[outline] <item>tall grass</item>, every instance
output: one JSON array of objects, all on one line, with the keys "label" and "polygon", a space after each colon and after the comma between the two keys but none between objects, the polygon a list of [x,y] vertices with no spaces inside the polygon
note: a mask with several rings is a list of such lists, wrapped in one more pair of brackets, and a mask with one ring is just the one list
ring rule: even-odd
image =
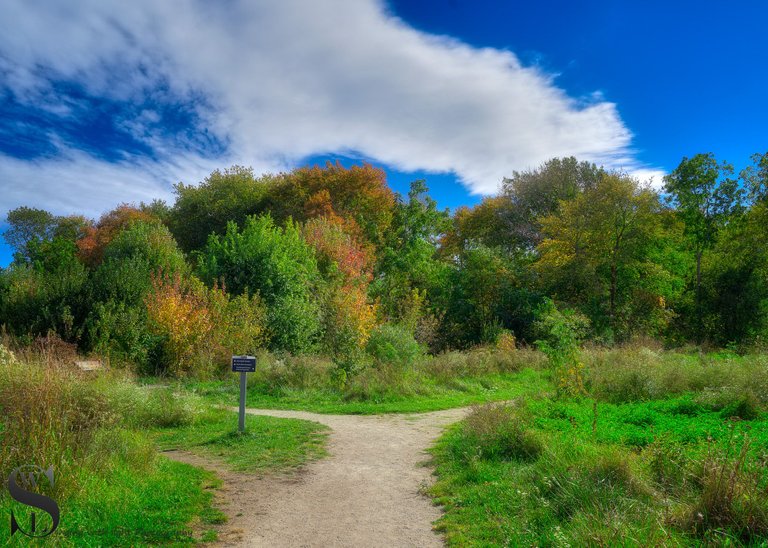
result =
[{"label": "tall grass", "polygon": [[541,368],[546,358],[540,353],[526,349],[513,350],[490,347],[479,347],[466,352],[448,352],[433,356],[426,355],[413,359],[405,368],[398,357],[393,363],[380,359],[375,366],[361,368],[353,374],[338,377],[338,369],[330,359],[316,356],[279,356],[266,352],[259,353],[257,372],[248,376],[249,386],[258,388],[272,395],[278,396],[291,391],[302,391],[339,394],[347,401],[363,401],[380,399],[387,396],[416,396],[436,389],[456,387],[462,380],[489,375],[514,373],[526,368]]},{"label": "tall grass", "polygon": [[[151,391],[141,390],[122,372],[81,372],[68,361],[59,361],[50,353],[37,354],[26,351],[27,361],[22,362],[4,346],[0,346],[0,422],[2,429],[0,436],[0,473],[5,477],[16,466],[33,463],[63,471],[76,469],[88,462],[90,467],[109,466],[114,455],[129,460],[128,464],[140,468],[152,463],[155,450],[150,442],[132,431],[140,428],[181,424],[191,421],[195,410],[188,398],[182,398],[166,390]],[[76,474],[62,474],[62,480],[56,482],[57,493],[65,496],[67,490],[75,489]]]},{"label": "tall grass", "polygon": [[676,353],[638,347],[618,349],[581,349],[578,359],[583,362],[586,394],[571,397],[548,387],[522,404],[478,408],[443,437],[435,451],[439,480],[432,492],[448,511],[440,523],[451,545],[561,545],[768,546],[768,357],[759,355]]},{"label": "tall grass", "polygon": [[[154,390],[139,387],[123,372],[82,372],[73,366],[71,358],[44,341],[39,347],[23,349],[24,361],[20,360],[4,346],[0,344],[0,474],[6,478],[12,469],[21,465],[54,466],[55,487],[37,488],[58,502],[62,513],[59,528],[48,540],[55,546],[190,544],[196,539],[187,524],[198,515],[205,524],[223,518],[211,505],[212,495],[204,487],[216,483],[211,474],[189,466],[159,458],[147,427],[189,424],[199,412],[197,400],[164,389]],[[25,517],[29,512],[0,490],[0,514],[14,510]],[[19,534],[12,538],[6,519],[0,522],[0,538],[23,543],[26,538]],[[50,517],[43,515],[39,526],[48,527]]]},{"label": "tall grass", "polygon": [[658,351],[642,347],[616,349],[594,349],[582,351],[582,356],[586,369],[588,391],[600,400],[616,403],[661,399],[689,392],[697,393],[697,397],[701,402],[722,408],[741,401],[762,406],[768,405],[768,355],[692,354]]}]

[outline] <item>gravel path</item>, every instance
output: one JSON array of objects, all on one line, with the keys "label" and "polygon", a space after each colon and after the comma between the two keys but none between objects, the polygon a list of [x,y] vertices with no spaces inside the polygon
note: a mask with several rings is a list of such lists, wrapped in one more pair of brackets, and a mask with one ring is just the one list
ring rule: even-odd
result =
[{"label": "gravel path", "polygon": [[426,451],[447,425],[461,419],[468,409],[455,409],[421,414],[364,416],[348,415],[329,415],[295,411],[248,409],[251,414],[316,421],[331,427],[327,457],[309,464],[298,473],[287,477],[264,477],[230,472],[221,466],[186,452],[174,452],[169,456],[217,472],[224,482],[217,501],[230,519],[219,533],[222,546],[296,547],[442,547],[442,540],[432,529],[432,523],[440,517],[440,512],[422,492],[422,488],[431,482],[431,470],[423,464],[428,458]]}]

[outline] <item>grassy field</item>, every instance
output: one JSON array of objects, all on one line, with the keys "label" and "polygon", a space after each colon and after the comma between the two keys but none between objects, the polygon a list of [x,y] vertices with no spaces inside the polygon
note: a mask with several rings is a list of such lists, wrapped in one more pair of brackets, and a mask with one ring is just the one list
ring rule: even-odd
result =
[{"label": "grassy field", "polygon": [[[188,465],[169,460],[158,453],[158,446],[188,449],[221,459],[234,469],[261,472],[287,471],[323,454],[324,427],[305,421],[249,416],[245,435],[236,434],[237,414],[216,408],[199,397],[163,388],[140,387],[128,377],[117,372],[84,375],[50,360],[19,362],[0,345],[0,471],[5,479],[16,466],[31,464],[54,467],[55,486],[41,485],[38,492],[56,500],[62,515],[58,529],[39,544],[58,546],[103,546],[112,545],[149,546],[164,545],[185,546],[216,538],[213,526],[227,518],[212,505],[212,491],[219,483],[215,475]],[[12,545],[26,546],[31,541],[20,533],[10,536],[10,511],[17,515],[23,528],[29,529],[30,508],[15,502],[4,488],[0,493],[0,537]],[[39,532],[50,527],[50,516],[37,510]]]},{"label": "grassy field", "polygon": [[[257,372],[248,376],[247,405],[252,408],[295,409],[321,413],[360,414],[425,412],[517,398],[544,388],[543,356],[539,353],[526,350],[508,353],[486,348],[463,353],[454,352],[424,359],[407,368],[377,367],[366,369],[340,383],[331,361],[314,358],[300,357],[279,359],[267,354],[260,356]],[[238,377],[234,374],[229,380],[185,383],[184,388],[213,402],[235,407],[239,399]]]},{"label": "grassy field", "polygon": [[[439,480],[430,492],[447,511],[438,526],[452,546],[659,546],[768,546],[768,415],[765,408],[767,392],[755,392],[768,378],[765,359],[586,353],[585,382],[591,393],[578,397],[557,397],[554,385],[542,395],[508,404],[481,407],[446,433],[433,451]],[[656,384],[649,380],[675,376],[676,383]]]},{"label": "grassy field", "polygon": [[[577,363],[565,368],[552,367],[540,351],[485,348],[425,357],[407,367],[376,366],[342,377],[330,361],[315,357],[260,356],[257,372],[249,375],[248,406],[301,409],[325,413],[376,413],[421,412],[480,403],[466,419],[448,430],[433,450],[438,480],[430,493],[446,510],[438,525],[451,546],[575,546],[653,545],[676,546],[768,546],[768,357],[675,352],[639,348],[579,350]],[[218,482],[210,473],[160,457],[157,449],[185,449],[223,462],[235,470],[259,473],[290,470],[324,454],[327,428],[307,421],[248,416],[246,435],[236,433],[237,413],[216,406],[236,406],[238,391],[236,376],[218,381],[177,381],[158,386],[158,379],[147,379],[145,387],[116,372],[86,377],[51,363],[19,363],[4,353],[0,364],[1,450],[2,474],[23,463],[54,464],[58,481],[52,494],[62,508],[62,525],[48,544],[68,546],[190,544],[216,538],[212,526],[225,517],[212,506],[211,488]],[[5,491],[0,496],[0,512],[14,508],[25,517],[29,509],[15,505]],[[8,538],[9,520],[0,520],[0,537]]]}]

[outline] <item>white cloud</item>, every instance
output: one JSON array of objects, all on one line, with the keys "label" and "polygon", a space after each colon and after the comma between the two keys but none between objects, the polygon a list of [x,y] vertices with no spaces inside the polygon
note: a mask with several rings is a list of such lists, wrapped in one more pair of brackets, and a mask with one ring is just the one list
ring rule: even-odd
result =
[{"label": "white cloud", "polygon": [[667,174],[665,171],[661,170],[645,168],[628,169],[628,173],[642,183],[646,183],[656,190],[661,191],[664,185],[664,181],[663,179]]},{"label": "white cloud", "polygon": [[[42,200],[74,206],[84,202],[103,209],[117,202],[167,194],[173,181],[197,182],[212,169],[235,162],[265,169],[291,166],[310,154],[354,151],[398,169],[454,172],[473,193],[493,194],[504,175],[536,166],[551,157],[569,155],[641,174],[649,170],[632,159],[631,138],[614,105],[596,94],[587,99],[572,98],[556,86],[553,77],[534,67],[524,67],[512,52],[472,47],[450,38],[425,34],[396,19],[378,0],[290,0],[206,2],[199,0],[119,2],[115,0],[6,0],[0,4],[0,72],[18,99],[51,107],[50,77],[77,81],[93,95],[138,103],[155,96],[195,105],[203,127],[229,145],[225,157],[209,161],[205,150],[177,149],[154,134],[147,137],[160,160],[128,158],[116,166],[64,148],[60,158],[31,163],[0,156],[0,208]],[[152,113],[124,123],[139,134]]]}]

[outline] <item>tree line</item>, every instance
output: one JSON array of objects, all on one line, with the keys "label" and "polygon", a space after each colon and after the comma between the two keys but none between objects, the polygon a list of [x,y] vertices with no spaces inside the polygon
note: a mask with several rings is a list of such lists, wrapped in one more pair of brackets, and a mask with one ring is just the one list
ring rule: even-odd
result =
[{"label": "tree line", "polygon": [[241,166],[215,171],[198,185],[175,185],[175,203],[122,204],[95,221],[81,216],[57,216],[40,209],[21,207],[8,212],[5,239],[15,250],[13,264],[0,271],[0,326],[22,342],[53,334],[83,351],[138,365],[143,372],[176,374],[213,372],[232,353],[250,352],[264,347],[276,352],[327,354],[347,373],[370,362],[369,346],[407,348],[417,345],[433,352],[490,343],[511,335],[520,343],[534,344],[540,337],[538,330],[552,315],[564,313],[582,326],[587,339],[610,346],[640,338],[653,338],[666,345],[705,344],[746,349],[765,344],[768,327],[768,155],[754,154],[751,165],[736,175],[732,166],[706,153],[683,159],[658,191],[627,175],[572,158],[554,159],[504,180],[498,194],[452,213],[438,208],[424,181],[415,181],[405,197],[388,188],[384,171],[371,165],[306,167],[286,173],[259,175]]}]

